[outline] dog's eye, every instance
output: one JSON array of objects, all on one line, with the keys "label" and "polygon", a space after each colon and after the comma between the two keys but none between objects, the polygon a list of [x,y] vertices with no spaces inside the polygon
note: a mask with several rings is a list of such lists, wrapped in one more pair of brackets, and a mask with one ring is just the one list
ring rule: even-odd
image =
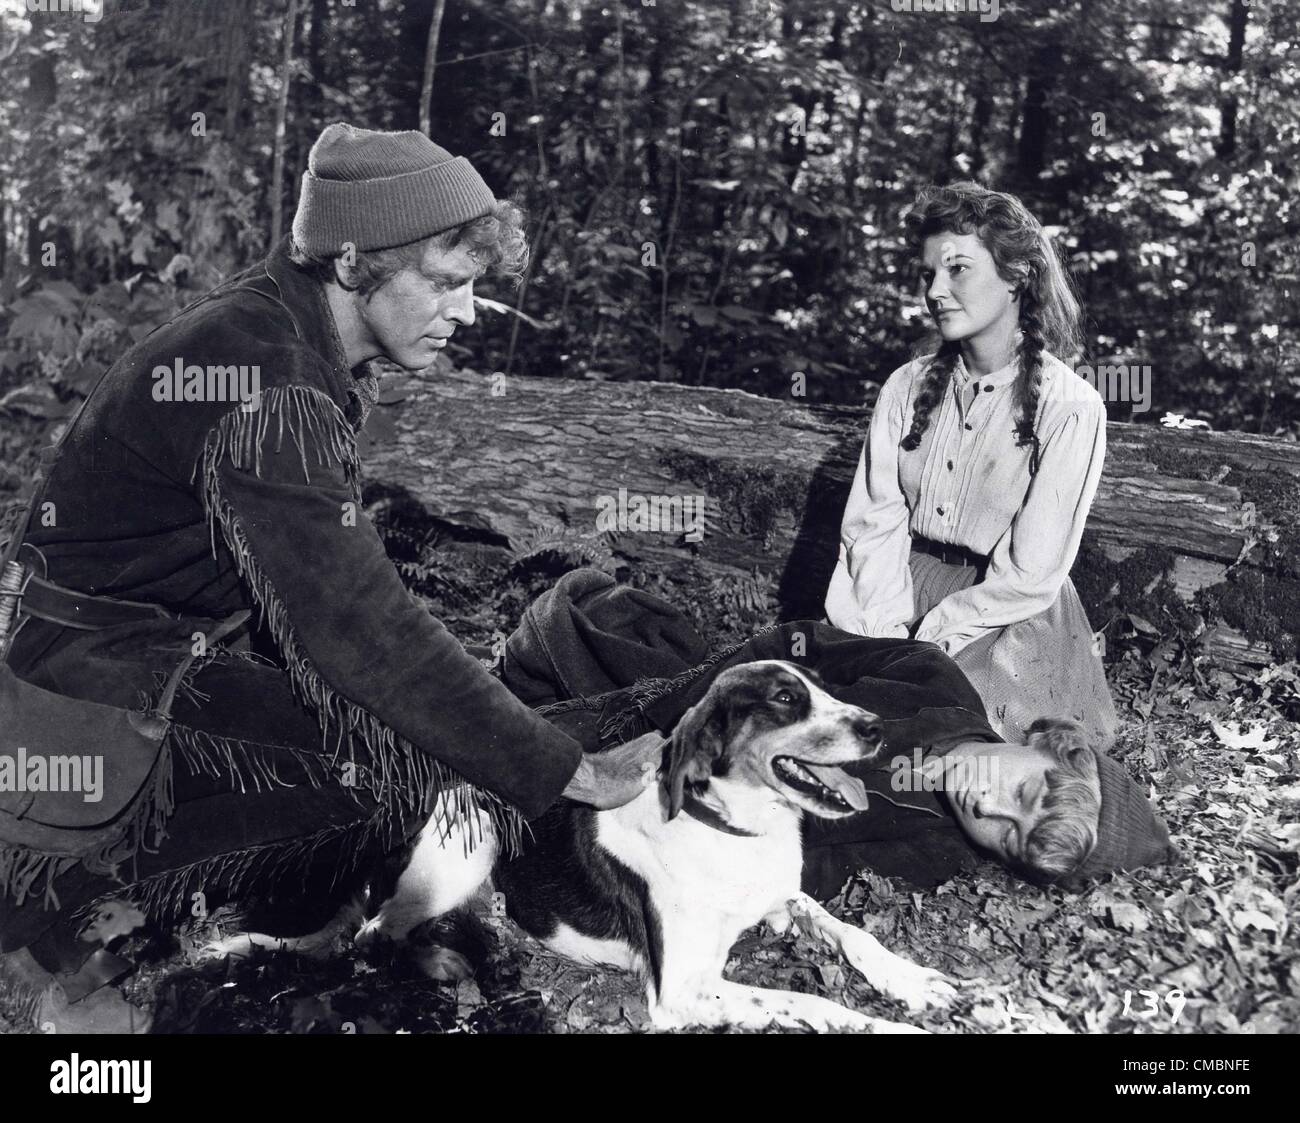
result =
[{"label": "dog's eye", "polygon": [[795,699],[791,692],[787,690],[780,690],[773,698],[774,701],[785,704],[793,704]]}]

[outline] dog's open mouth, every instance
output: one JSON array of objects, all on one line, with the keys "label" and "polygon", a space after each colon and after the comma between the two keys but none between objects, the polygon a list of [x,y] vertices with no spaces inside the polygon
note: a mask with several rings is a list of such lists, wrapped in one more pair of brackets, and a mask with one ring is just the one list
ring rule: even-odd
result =
[{"label": "dog's open mouth", "polygon": [[850,775],[837,765],[815,764],[781,756],[773,759],[773,769],[780,780],[789,787],[817,801],[828,808],[846,813],[856,810],[866,810],[869,805],[869,797],[865,786],[861,780]]}]

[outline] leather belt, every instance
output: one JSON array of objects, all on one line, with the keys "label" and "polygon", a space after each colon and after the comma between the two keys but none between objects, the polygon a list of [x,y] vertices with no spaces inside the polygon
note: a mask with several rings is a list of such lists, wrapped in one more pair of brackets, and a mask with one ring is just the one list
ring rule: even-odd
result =
[{"label": "leather belt", "polygon": [[911,549],[927,554],[947,564],[983,568],[987,566],[988,559],[964,547],[953,544],[943,544],[923,537],[913,536],[911,542]]},{"label": "leather belt", "polygon": [[31,574],[20,602],[19,611],[23,614],[78,629],[92,630],[145,620],[180,618],[157,605],[77,592],[55,584]]}]

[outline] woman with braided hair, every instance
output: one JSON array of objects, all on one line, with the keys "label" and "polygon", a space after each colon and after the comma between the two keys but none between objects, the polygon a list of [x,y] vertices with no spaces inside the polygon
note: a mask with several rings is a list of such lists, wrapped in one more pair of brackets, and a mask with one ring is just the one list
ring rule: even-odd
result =
[{"label": "woman with braided hair", "polygon": [[1099,751],[1112,742],[1116,717],[1089,622],[1069,576],[1104,463],[1106,414],[1102,397],[1059,358],[1074,359],[1080,349],[1080,308],[1067,275],[1042,227],[1016,197],[966,182],[922,189],[906,221],[922,258],[926,303],[938,332],[937,348],[892,372],[879,394],[842,522],[840,554],[825,601],[829,622],[860,635],[906,637],[934,642],[955,659],[981,695],[994,728],[1008,741],[1019,741],[1037,716],[1068,717],[1082,723]]}]

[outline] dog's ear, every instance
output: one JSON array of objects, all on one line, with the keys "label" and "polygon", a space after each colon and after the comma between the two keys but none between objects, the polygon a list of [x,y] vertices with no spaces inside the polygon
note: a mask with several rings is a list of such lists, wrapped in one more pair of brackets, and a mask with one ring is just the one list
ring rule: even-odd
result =
[{"label": "dog's ear", "polygon": [[684,804],[686,785],[705,785],[713,773],[714,763],[725,752],[725,735],[728,716],[724,700],[715,683],[702,700],[685,713],[675,727],[667,749],[666,782],[669,803],[668,819],[675,818]]}]

